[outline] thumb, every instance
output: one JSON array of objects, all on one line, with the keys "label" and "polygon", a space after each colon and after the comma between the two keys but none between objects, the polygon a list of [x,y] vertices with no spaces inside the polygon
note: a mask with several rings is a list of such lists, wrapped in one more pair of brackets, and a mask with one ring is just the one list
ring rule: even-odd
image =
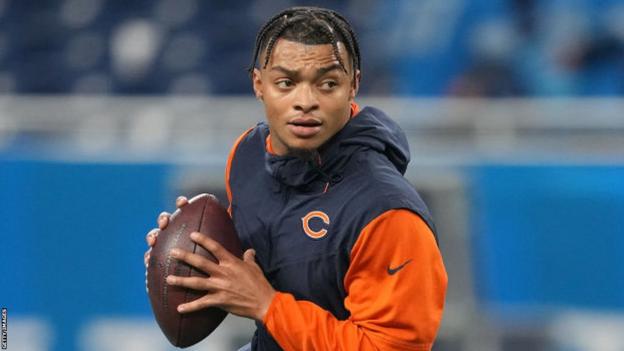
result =
[{"label": "thumb", "polygon": [[256,253],[254,249],[249,249],[244,252],[243,259],[246,262],[250,262],[255,263],[255,257]]}]

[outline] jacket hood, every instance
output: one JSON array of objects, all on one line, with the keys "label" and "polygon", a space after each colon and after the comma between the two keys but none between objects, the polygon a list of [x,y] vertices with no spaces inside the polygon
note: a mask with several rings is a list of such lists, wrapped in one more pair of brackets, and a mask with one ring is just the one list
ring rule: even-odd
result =
[{"label": "jacket hood", "polygon": [[306,160],[292,156],[278,156],[266,153],[266,168],[279,182],[288,186],[312,190],[316,189],[318,185],[328,183],[332,185],[341,181],[344,168],[352,156],[360,152],[377,152],[383,154],[395,167],[401,174],[405,172],[410,159],[409,148],[405,135],[401,128],[382,111],[372,107],[366,107],[350,119],[348,123],[319,149],[319,157],[315,160]]}]

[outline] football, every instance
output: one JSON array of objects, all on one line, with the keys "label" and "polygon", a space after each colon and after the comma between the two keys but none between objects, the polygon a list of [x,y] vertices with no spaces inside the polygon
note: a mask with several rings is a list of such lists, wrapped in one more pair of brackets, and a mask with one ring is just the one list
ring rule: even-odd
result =
[{"label": "football", "polygon": [[168,340],[176,347],[187,347],[197,343],[205,338],[215,330],[228,313],[218,308],[210,308],[190,313],[180,314],[177,310],[178,305],[195,300],[203,296],[205,292],[198,291],[166,284],[167,275],[186,276],[207,276],[204,273],[170,256],[170,252],[173,248],[177,248],[198,254],[217,262],[216,258],[212,254],[190,239],[190,233],[197,231],[217,241],[231,253],[240,258],[242,254],[241,244],[230,217],[227,212],[219,203],[215,196],[208,194],[200,194],[191,199],[188,204],[174,212],[171,216],[167,227],[161,231],[151,252],[147,272],[147,281],[148,293],[155,319]]}]

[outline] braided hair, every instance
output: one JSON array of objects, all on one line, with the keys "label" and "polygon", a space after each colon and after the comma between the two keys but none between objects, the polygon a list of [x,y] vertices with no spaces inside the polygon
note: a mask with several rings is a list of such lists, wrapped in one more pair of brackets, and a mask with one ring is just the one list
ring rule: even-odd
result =
[{"label": "braided hair", "polygon": [[315,7],[291,7],[275,15],[259,30],[256,39],[252,62],[248,72],[252,75],[260,54],[264,49],[265,53],[262,69],[267,66],[273,49],[278,39],[282,38],[300,43],[311,45],[326,44],[332,43],[333,52],[343,70],[348,72],[338,50],[338,42],[342,42],[350,55],[355,78],[356,71],[361,69],[359,45],[354,32],[349,22],[340,14],[332,10]]}]

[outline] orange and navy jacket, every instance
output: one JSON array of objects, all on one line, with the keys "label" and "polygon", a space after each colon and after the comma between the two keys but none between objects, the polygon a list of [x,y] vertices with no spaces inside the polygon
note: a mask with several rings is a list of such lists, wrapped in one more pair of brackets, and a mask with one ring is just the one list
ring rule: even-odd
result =
[{"label": "orange and navy jacket", "polygon": [[227,191],[230,202],[229,210],[244,246],[256,249],[256,258],[268,280],[277,292],[262,322],[258,322],[252,343],[252,350],[430,350],[441,321],[447,283],[447,276],[436,240],[434,226],[428,210],[418,194],[403,176],[409,161],[408,141],[399,127],[380,110],[368,107],[358,112],[355,104],[351,118],[345,127],[320,148],[318,155],[308,160],[299,157],[274,155],[271,151],[269,128],[264,122],[249,130],[238,139],[231,152],[226,170]]}]

